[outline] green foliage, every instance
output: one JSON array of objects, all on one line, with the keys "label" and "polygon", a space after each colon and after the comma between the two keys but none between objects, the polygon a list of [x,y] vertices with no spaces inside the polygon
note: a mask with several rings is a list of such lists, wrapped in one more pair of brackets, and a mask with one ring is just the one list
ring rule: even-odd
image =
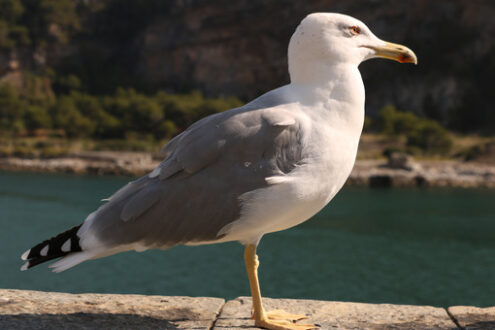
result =
[{"label": "green foliage", "polygon": [[22,145],[18,145],[14,146],[12,153],[13,156],[24,158],[32,158],[38,155],[36,149],[31,146],[20,144]]},{"label": "green foliage", "polygon": [[165,121],[161,122],[156,131],[155,137],[160,138],[166,138],[168,139],[174,136],[178,131],[178,129],[176,125],[173,121],[169,120],[163,120]]},{"label": "green foliage", "polygon": [[16,0],[0,0],[0,19],[6,21],[10,23],[15,23],[22,15],[24,11],[24,7],[21,2],[22,1]]},{"label": "green foliage", "polygon": [[24,12],[24,7],[20,0],[0,0],[0,48],[6,50],[10,50],[15,47],[25,45],[29,43],[28,29],[18,23]]},{"label": "green foliage", "polygon": [[22,119],[25,109],[25,103],[20,97],[18,93],[8,84],[3,84],[5,85],[0,85],[0,129],[3,130],[13,129],[15,125],[15,127],[19,127],[19,123],[23,122]]},{"label": "green foliage", "polygon": [[80,79],[75,75],[71,74],[64,76],[57,76],[54,71],[49,73],[53,76],[53,84],[52,86],[55,92],[62,94],[67,94],[73,91],[77,91],[81,89],[82,83]]},{"label": "green foliage", "polygon": [[0,145],[0,157],[8,157],[12,156],[13,152],[13,147],[4,145]]},{"label": "green foliage", "polygon": [[60,146],[46,146],[42,148],[41,147],[40,156],[43,158],[55,158],[63,156],[68,154],[68,148]]},{"label": "green foliage", "polygon": [[122,150],[133,151],[145,151],[150,152],[155,151],[159,148],[154,141],[152,136],[148,135],[140,136],[138,135],[128,134],[125,139],[112,139],[98,140],[93,147],[92,150],[105,150],[118,151]]},{"label": "green foliage", "polygon": [[[26,89],[19,93],[9,85],[0,85],[0,127],[5,131],[16,133],[29,132],[38,129],[62,129],[69,138],[83,138],[88,137],[108,140],[125,139],[131,149],[131,141],[135,150],[143,150],[143,144],[156,140],[169,139],[180,131],[185,129],[194,122],[204,116],[226,110],[241,105],[240,101],[234,98],[205,98],[200,92],[193,92],[186,94],[169,94],[162,92],[150,96],[131,89],[119,88],[114,95],[102,96],[95,96],[75,90],[56,96],[51,92],[43,91],[46,86],[46,82],[43,77],[31,75],[27,77]],[[67,76],[67,80],[72,81],[77,85],[77,77],[71,78]],[[112,148],[118,142],[109,142],[108,147]],[[123,146],[117,145],[115,148],[120,150]]]},{"label": "green foliage", "polygon": [[91,134],[87,134],[99,138],[113,136],[119,128],[120,124],[119,120],[104,110],[101,103],[100,99],[94,96],[74,91],[68,96],[74,101],[74,106],[81,115],[81,118],[84,118],[83,121],[89,120],[91,123],[91,128],[87,126],[90,130]]},{"label": "green foliage", "polygon": [[30,43],[29,32],[27,28],[23,26],[9,24],[7,21],[0,19],[0,49],[9,51],[18,46],[25,46]]},{"label": "green foliage", "polygon": [[32,73],[24,72],[23,77],[23,87],[19,94],[22,98],[26,100],[30,103],[39,105],[43,107],[49,107],[54,104],[56,97],[51,87],[51,83],[50,79],[46,76],[42,74],[36,74]]},{"label": "green foliage", "polygon": [[63,128],[69,137],[82,137],[91,136],[95,130],[96,124],[86,117],[82,115],[77,107],[76,102],[71,96],[61,96],[55,105],[51,110],[55,128]]},{"label": "green foliage", "polygon": [[115,96],[107,98],[105,106],[109,113],[117,117],[121,118],[123,131],[134,131],[143,133],[152,131],[159,124],[163,117],[163,110],[157,102],[151,97],[138,93],[133,89],[128,89],[126,90],[119,88]]},{"label": "green foliage", "polygon": [[420,152],[431,154],[446,154],[451,150],[452,144],[452,139],[446,129],[441,126],[438,122],[430,119],[421,118],[410,112],[403,112],[397,111],[395,107],[391,106],[386,106],[380,110],[378,117],[374,121],[376,130],[381,133],[390,136],[397,136],[402,135],[406,136],[408,151],[415,154]]},{"label": "green foliage", "polygon": [[196,121],[208,115],[224,111],[233,108],[241,106],[243,104],[236,98],[231,97],[227,98],[207,99],[200,92],[194,91],[187,94],[169,94],[162,92],[158,92],[156,96],[157,101],[164,109],[164,116],[174,122],[180,127],[187,127]]},{"label": "green foliage", "polygon": [[417,125],[408,135],[407,145],[411,147],[415,147],[419,148],[427,153],[434,154],[447,154],[451,149],[453,142],[446,129],[436,122],[431,120],[420,120]]},{"label": "green foliage", "polygon": [[404,134],[408,134],[416,128],[418,124],[422,119],[410,112],[400,112],[393,106],[389,105],[381,109],[375,121],[375,126],[378,131],[383,134],[391,136],[399,135]]},{"label": "green foliage", "polygon": [[42,128],[47,128],[45,129],[51,128],[52,120],[48,113],[47,109],[41,106],[37,105],[29,105],[26,109],[24,116],[24,124],[27,129],[32,130]]}]

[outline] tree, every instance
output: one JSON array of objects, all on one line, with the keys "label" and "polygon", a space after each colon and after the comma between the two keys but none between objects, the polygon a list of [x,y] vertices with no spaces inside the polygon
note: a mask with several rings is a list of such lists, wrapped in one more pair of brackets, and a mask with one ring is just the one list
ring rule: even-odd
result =
[{"label": "tree", "polygon": [[69,137],[82,137],[91,136],[95,130],[96,126],[90,119],[82,115],[79,111],[74,100],[68,96],[63,96],[58,98],[57,102],[52,108],[50,112],[54,122],[54,127],[64,129]]},{"label": "tree", "polygon": [[50,116],[48,113],[47,109],[41,106],[37,105],[31,105],[26,108],[24,115],[24,122],[27,129],[32,130],[41,128],[48,129],[52,127],[52,121]]},{"label": "tree", "polygon": [[0,128],[3,130],[7,130],[15,126],[19,129],[24,127],[23,116],[26,104],[20,97],[18,93],[8,84],[0,85]]}]

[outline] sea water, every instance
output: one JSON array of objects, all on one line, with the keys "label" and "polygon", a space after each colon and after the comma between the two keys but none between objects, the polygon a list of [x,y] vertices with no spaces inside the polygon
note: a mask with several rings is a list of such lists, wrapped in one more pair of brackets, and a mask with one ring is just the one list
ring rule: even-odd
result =
[{"label": "sea water", "polygon": [[[377,189],[345,187],[328,206],[312,219],[296,228],[264,236],[259,247],[261,289],[263,296],[379,303],[414,304],[441,306],[462,305],[495,306],[495,190],[474,189]],[[188,247],[181,246],[165,251],[129,252],[86,262],[60,274],[51,273],[44,264],[24,272],[19,271],[21,264],[20,255],[28,248],[79,223],[101,204],[101,200],[132,179],[128,177],[60,175],[0,172],[0,288],[8,288],[81,293],[132,293],[162,295],[211,296],[229,299],[250,293],[243,262],[243,247],[237,243]]]}]

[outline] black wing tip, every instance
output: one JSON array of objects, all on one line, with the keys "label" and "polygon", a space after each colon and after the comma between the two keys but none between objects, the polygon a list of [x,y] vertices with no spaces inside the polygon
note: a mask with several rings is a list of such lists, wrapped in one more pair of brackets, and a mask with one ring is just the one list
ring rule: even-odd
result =
[{"label": "black wing tip", "polygon": [[[81,223],[80,225],[73,227],[66,231],[48,240],[46,240],[36,245],[22,254],[21,259],[28,261],[21,267],[21,271],[24,271],[44,262],[57,258],[62,257],[70,253],[82,251],[82,250],[79,244],[79,237],[77,236],[77,232],[82,225]],[[68,246],[65,245],[69,242]]]}]

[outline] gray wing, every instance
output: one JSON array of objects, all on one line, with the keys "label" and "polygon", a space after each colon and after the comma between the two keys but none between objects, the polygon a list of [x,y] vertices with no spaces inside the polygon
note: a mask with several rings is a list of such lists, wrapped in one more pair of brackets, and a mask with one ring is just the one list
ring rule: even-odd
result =
[{"label": "gray wing", "polygon": [[98,209],[89,231],[108,246],[138,243],[150,248],[165,248],[182,243],[211,241],[219,238],[217,235],[221,228],[240,217],[239,196],[247,192],[267,186],[266,178],[290,172],[301,159],[301,126],[296,116],[291,112],[283,110],[291,105],[279,105],[268,108],[259,106],[268,103],[258,101],[236,109],[204,118],[170,141],[164,149],[168,156],[153,172],[129,184],[110,197],[109,202]]}]

